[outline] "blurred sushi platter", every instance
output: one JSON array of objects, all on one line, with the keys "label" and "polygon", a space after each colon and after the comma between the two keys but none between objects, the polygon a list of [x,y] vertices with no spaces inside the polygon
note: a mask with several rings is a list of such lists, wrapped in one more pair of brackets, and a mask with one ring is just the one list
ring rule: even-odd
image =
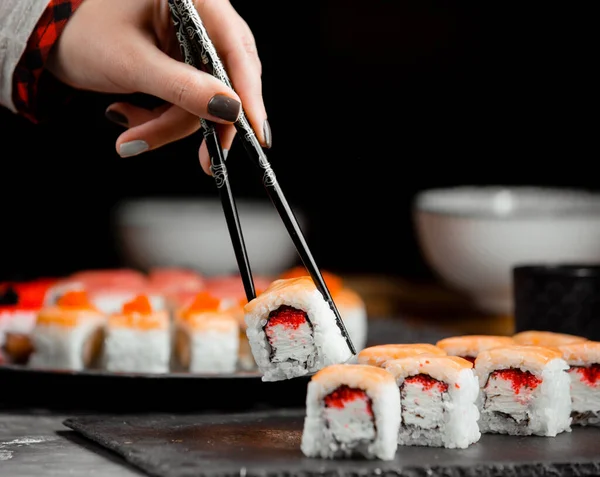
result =
[{"label": "blurred sushi platter", "polygon": [[[260,376],[247,339],[244,312],[246,299],[240,276],[205,277],[200,273],[189,269],[161,268],[144,273],[129,269],[80,271],[67,277],[0,284],[0,364],[47,371],[91,373],[98,372],[136,375],[185,373],[195,376]],[[338,276],[326,272],[325,277],[354,342],[360,347],[365,346],[367,330],[366,304],[357,293],[346,287]],[[254,277],[257,293],[268,287],[275,279],[307,274],[299,267],[287,271],[280,277]]]}]

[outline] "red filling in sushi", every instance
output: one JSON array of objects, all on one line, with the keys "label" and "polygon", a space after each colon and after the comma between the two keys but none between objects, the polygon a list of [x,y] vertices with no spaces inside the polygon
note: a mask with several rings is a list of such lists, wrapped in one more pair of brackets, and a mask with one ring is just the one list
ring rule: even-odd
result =
[{"label": "red filling in sushi", "polygon": [[264,329],[268,342],[271,347],[271,361],[275,362],[296,361],[300,363],[306,363],[309,357],[313,353],[314,347],[313,330],[307,314],[303,311],[287,305],[283,305],[269,314],[268,320],[264,327]]},{"label": "red filling in sushi", "polygon": [[468,356],[461,356],[461,358],[466,360],[474,364],[476,359],[476,357]]},{"label": "red filling in sushi", "polygon": [[364,390],[356,388],[352,388],[346,385],[342,385],[324,398],[324,407],[341,409],[345,408],[349,403],[358,401],[364,403],[366,413],[373,417],[372,402]]},{"label": "red filling in sushi", "polygon": [[365,391],[345,385],[341,385],[323,399],[324,408],[323,410],[325,423],[335,441],[346,445],[349,450],[363,442],[372,442],[376,435],[376,428],[372,406],[372,401]]},{"label": "red filling in sushi", "polygon": [[600,363],[596,363],[586,367],[572,366],[568,372],[575,372],[579,374],[581,381],[590,386],[600,385]]},{"label": "red filling in sushi", "polygon": [[517,395],[522,391],[533,391],[542,381],[541,379],[535,376],[531,372],[517,369],[504,369],[502,370],[497,370],[490,374],[489,379],[495,378],[496,379],[501,379],[510,382],[513,392]]},{"label": "red filling in sushi", "polygon": [[411,376],[405,379],[403,386],[413,384],[420,384],[424,391],[428,391],[435,390],[441,392],[439,393],[447,392],[448,388],[448,384],[441,381],[435,379],[428,375],[424,374],[416,374],[418,375]]}]

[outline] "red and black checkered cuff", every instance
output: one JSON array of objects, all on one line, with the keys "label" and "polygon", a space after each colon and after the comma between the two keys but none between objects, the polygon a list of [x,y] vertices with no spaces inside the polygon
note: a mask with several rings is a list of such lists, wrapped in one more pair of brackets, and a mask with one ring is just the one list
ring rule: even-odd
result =
[{"label": "red and black checkered cuff", "polygon": [[27,43],[26,49],[15,70],[13,78],[13,101],[18,113],[35,122],[41,121],[47,117],[53,108],[59,107],[67,101],[73,91],[61,83],[45,70],[45,65],[52,47],[54,46],[68,20],[83,0],[49,0],[49,4],[39,20]]}]

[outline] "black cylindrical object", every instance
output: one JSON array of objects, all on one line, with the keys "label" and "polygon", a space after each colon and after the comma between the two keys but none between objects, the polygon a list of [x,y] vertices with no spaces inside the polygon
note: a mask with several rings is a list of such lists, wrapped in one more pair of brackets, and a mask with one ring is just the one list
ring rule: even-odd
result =
[{"label": "black cylindrical object", "polygon": [[549,331],[583,336],[591,340],[600,341],[600,264],[592,264],[534,265],[520,265],[513,269],[513,286],[515,325],[515,332],[530,330]]}]

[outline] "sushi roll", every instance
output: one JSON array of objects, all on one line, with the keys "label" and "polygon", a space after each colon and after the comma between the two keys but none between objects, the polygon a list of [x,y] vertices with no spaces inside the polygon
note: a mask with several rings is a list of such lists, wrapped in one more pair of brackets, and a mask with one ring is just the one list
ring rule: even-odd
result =
[{"label": "sushi roll", "polygon": [[512,337],[516,345],[528,345],[548,347],[554,347],[587,341],[584,337],[567,334],[544,331],[529,330],[531,331],[524,331],[516,334]]},{"label": "sushi roll", "polygon": [[147,292],[151,292],[157,295],[164,296],[167,302],[168,308],[174,309],[178,307],[182,299],[193,296],[205,288],[206,281],[202,275],[192,270],[180,268],[152,268],[148,274],[148,281]]},{"label": "sushi roll", "polygon": [[169,314],[164,310],[154,311],[147,296],[141,295],[124,304],[121,313],[117,313],[110,316],[107,322],[104,349],[104,366],[106,370],[113,372],[152,373],[165,373],[169,372],[171,339]]},{"label": "sushi roll", "polygon": [[134,299],[139,295],[143,295],[147,296],[154,310],[168,310],[166,297],[151,290],[147,287],[116,285],[110,285],[108,286],[86,286],[91,301],[101,311],[108,315],[120,313],[124,305]]},{"label": "sushi roll", "polygon": [[[239,341],[238,368],[242,371],[257,371],[257,366],[252,353],[246,332],[247,328],[245,320],[244,307],[248,302],[240,275],[232,275],[234,276],[214,277],[208,279],[206,288],[212,295],[221,299],[222,308],[229,311],[238,319],[239,327]],[[265,277],[254,277],[255,291],[257,296],[261,294],[271,283]]]},{"label": "sushi roll", "polygon": [[311,374],[330,364],[346,363],[353,355],[338,325],[334,312],[309,277],[293,278],[275,280],[265,291],[246,305],[244,309],[247,328],[247,335],[254,358],[264,381],[277,381]]},{"label": "sushi roll", "polygon": [[128,269],[118,269],[114,270],[93,270],[77,272],[55,284],[49,292],[45,303],[52,306],[61,295],[69,291],[86,291],[93,305],[106,314],[120,313],[123,305],[141,294],[147,295],[151,302],[154,309],[167,309],[167,302],[165,297],[151,288],[148,279],[140,272]]},{"label": "sushi roll", "polygon": [[308,385],[306,401],[306,410],[301,443],[301,450],[306,457],[331,459],[353,457],[357,456],[369,459],[393,460],[397,449],[398,432],[401,416],[399,391],[391,374],[380,368],[356,364],[329,365],[314,375]]},{"label": "sushi roll", "polygon": [[34,351],[28,363],[32,368],[58,369],[73,370],[77,371],[96,366],[101,355],[104,336],[104,328],[106,321],[106,316],[94,307],[89,300],[85,291],[71,291],[61,297],[56,305],[49,307],[44,307],[38,314],[35,326],[31,335]]},{"label": "sushi roll", "polygon": [[227,299],[221,301],[221,309],[222,309],[232,314],[237,319],[239,331],[238,369],[242,371],[257,371],[257,366],[252,353],[246,332],[247,328],[245,320],[244,306],[247,304],[247,300],[244,298],[237,302]]},{"label": "sushi roll", "polygon": [[483,335],[466,335],[446,338],[441,340],[436,343],[437,347],[443,349],[448,355],[460,357],[474,363],[479,352],[496,347],[514,345],[514,340],[510,337],[505,336]]},{"label": "sushi roll", "polygon": [[559,348],[570,367],[569,369],[572,409],[572,424],[584,426],[589,425],[600,426],[600,342],[589,341],[560,346]]},{"label": "sushi roll", "polygon": [[459,357],[421,354],[388,361],[383,368],[392,375],[400,391],[401,419],[398,440],[399,445],[456,448],[463,449],[478,441],[481,436],[478,423],[479,413],[477,402],[479,391],[478,381],[473,371],[472,363]]},{"label": "sushi roll", "polygon": [[175,350],[176,366],[188,372],[195,373],[215,374],[222,373],[234,373],[237,367],[239,347],[239,327],[237,319],[229,311],[223,311],[220,299],[214,297],[204,290],[198,293],[192,303],[187,307],[177,312],[175,320]]},{"label": "sushi roll", "polygon": [[[327,271],[322,271],[322,276],[354,345],[357,351],[362,350],[367,345],[368,331],[368,317],[366,304],[362,297],[354,290],[346,286],[342,278],[339,276]],[[285,279],[304,276],[309,277],[308,271],[304,267],[301,266],[292,268],[279,277]]]},{"label": "sushi roll", "polygon": [[[0,300],[5,305],[0,305],[0,322],[4,322],[4,336],[0,338],[0,348],[2,346],[8,360],[14,364],[26,364],[33,350],[30,336],[36,324],[37,316],[43,305],[45,294],[54,281],[46,278],[37,280],[12,284],[4,293]],[[6,302],[11,300],[13,304],[7,306]]]},{"label": "sushi roll", "polygon": [[515,435],[532,435],[552,437],[564,431],[570,431],[571,417],[570,377],[567,372],[569,366],[558,350],[530,345],[513,345],[481,351],[475,362],[475,371],[478,378],[481,391],[478,403],[481,413],[480,426],[482,433],[495,433]]},{"label": "sushi roll", "polygon": [[422,354],[429,354],[445,356],[446,352],[440,348],[432,344],[426,343],[414,343],[412,344],[394,344],[378,345],[366,348],[359,352],[357,359],[358,363],[361,364],[383,367],[387,361]]},{"label": "sushi roll", "polygon": [[17,306],[19,301],[19,297],[14,287],[10,284],[0,284],[0,348],[2,347],[5,341],[6,331],[9,327],[17,310]]},{"label": "sushi roll", "polygon": [[49,279],[40,279],[32,281],[0,285],[0,350],[4,353],[6,361],[15,364],[26,364],[33,350],[30,336],[36,322],[37,316],[42,307],[46,291],[51,285],[53,281]]}]

